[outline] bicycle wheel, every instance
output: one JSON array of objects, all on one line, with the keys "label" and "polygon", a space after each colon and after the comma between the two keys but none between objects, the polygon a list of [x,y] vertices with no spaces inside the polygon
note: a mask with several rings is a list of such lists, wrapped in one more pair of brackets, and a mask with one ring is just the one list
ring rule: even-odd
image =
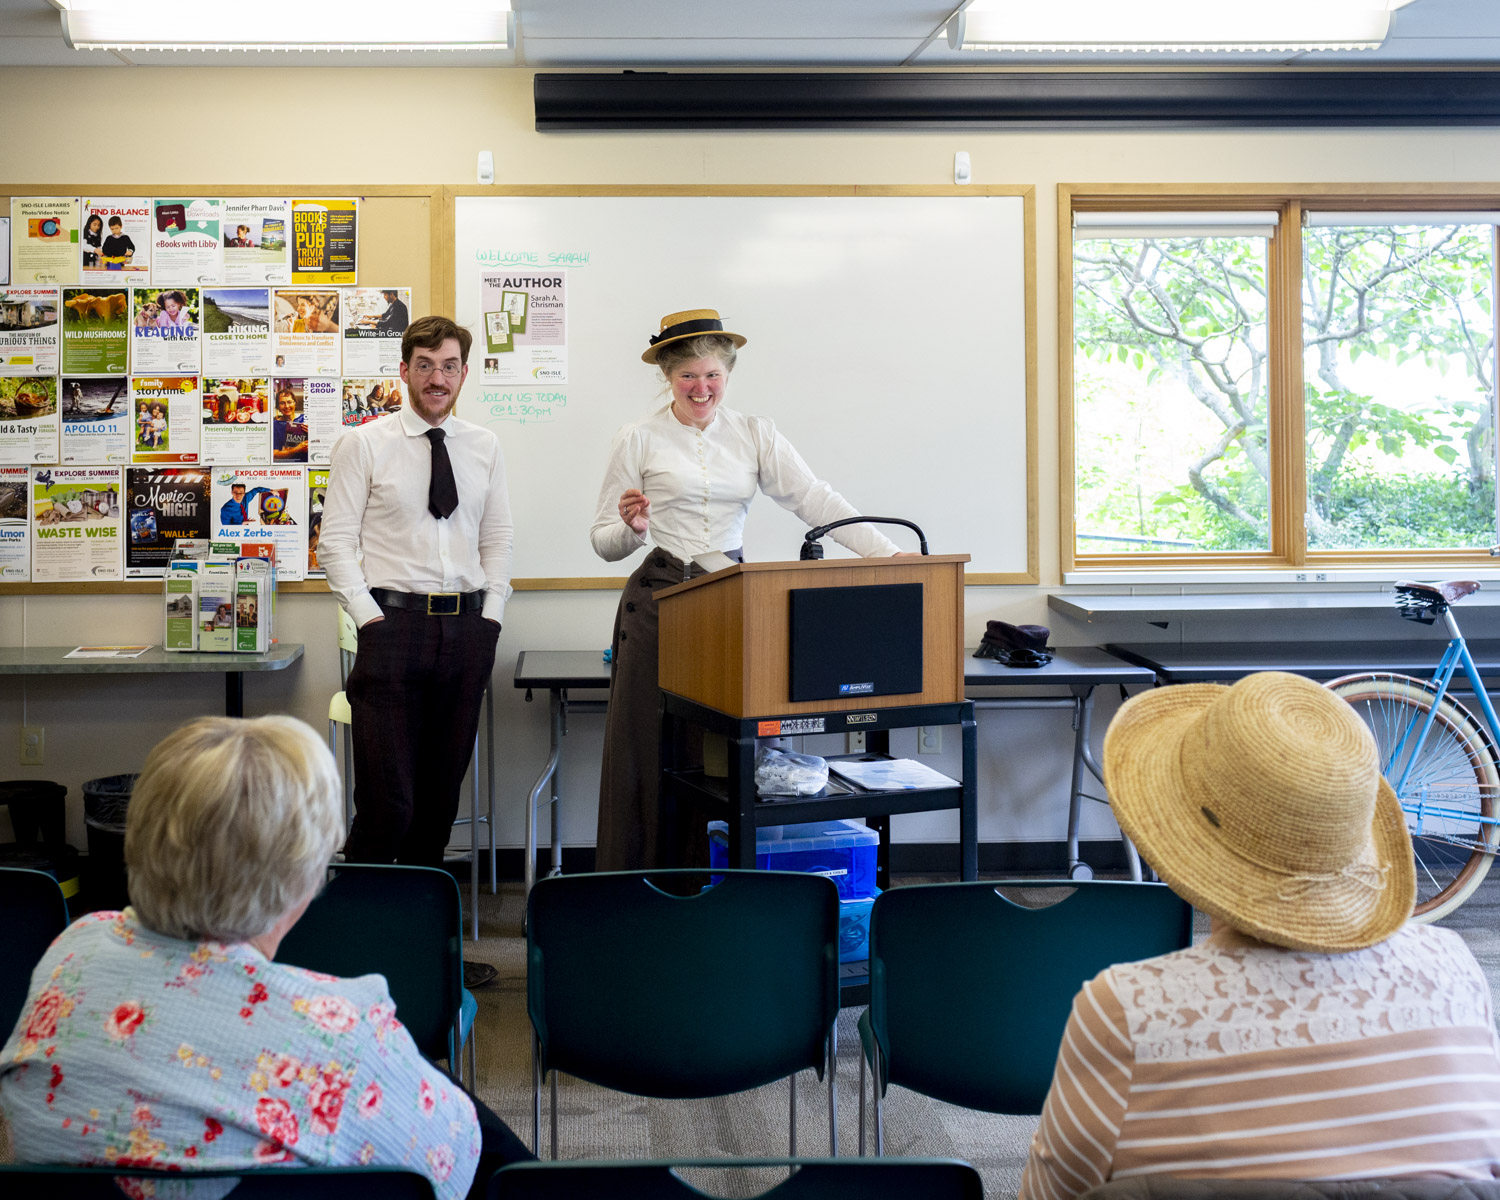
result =
[{"label": "bicycle wheel", "polygon": [[[1500,757],[1484,724],[1449,695],[1437,703],[1432,684],[1412,677],[1383,673],[1368,673],[1333,680],[1326,686],[1353,706],[1375,736],[1382,772],[1395,787],[1404,772],[1407,783],[1398,792],[1412,838],[1416,862],[1417,894],[1413,918],[1420,922],[1431,922],[1453,911],[1474,891],[1490,869],[1497,843],[1497,826],[1481,819],[1495,817],[1500,809]],[[1435,706],[1432,726],[1420,748],[1415,748],[1416,735]]]}]

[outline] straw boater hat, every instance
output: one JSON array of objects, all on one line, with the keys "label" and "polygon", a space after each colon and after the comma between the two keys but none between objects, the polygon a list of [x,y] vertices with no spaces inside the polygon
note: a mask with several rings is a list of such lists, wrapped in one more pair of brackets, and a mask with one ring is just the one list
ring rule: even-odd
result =
[{"label": "straw boater hat", "polygon": [[649,339],[650,345],[642,355],[642,362],[655,363],[660,349],[669,343],[706,334],[722,336],[730,339],[737,348],[745,345],[747,340],[744,336],[724,330],[719,314],[716,310],[705,309],[701,310],[690,310],[669,314],[662,318],[660,332]]},{"label": "straw boater hat", "polygon": [[1410,917],[1415,895],[1414,853],[1394,790],[1379,773],[1374,739],[1350,706],[1326,689],[1302,677],[1268,671],[1247,677],[1231,687],[1210,684],[1169,686],[1136,696],[1122,707],[1106,734],[1103,760],[1111,804],[1121,828],[1170,887],[1196,907],[1259,939],[1295,949],[1335,954],[1372,946],[1391,936]]}]

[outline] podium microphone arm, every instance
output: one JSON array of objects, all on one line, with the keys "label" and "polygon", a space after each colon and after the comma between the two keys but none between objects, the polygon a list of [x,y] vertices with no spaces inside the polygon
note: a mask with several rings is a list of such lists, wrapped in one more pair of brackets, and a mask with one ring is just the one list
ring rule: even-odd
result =
[{"label": "podium microphone arm", "polygon": [[925,556],[929,554],[928,544],[921,528],[911,521],[903,518],[868,516],[854,516],[810,529],[805,536],[799,557],[800,561],[819,560],[824,557],[824,549],[819,540],[832,530],[848,525],[860,523],[891,524],[905,526],[918,534],[920,553]]}]

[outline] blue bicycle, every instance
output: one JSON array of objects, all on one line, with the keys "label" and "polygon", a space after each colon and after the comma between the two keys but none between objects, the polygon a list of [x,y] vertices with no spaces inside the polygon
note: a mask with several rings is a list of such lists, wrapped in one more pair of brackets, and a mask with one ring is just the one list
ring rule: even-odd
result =
[{"label": "blue bicycle", "polygon": [[[1461,580],[1430,584],[1399,580],[1394,587],[1395,605],[1403,618],[1426,624],[1442,619],[1450,642],[1430,680],[1386,672],[1361,673],[1334,680],[1326,685],[1354,707],[1375,735],[1382,770],[1400,800],[1413,841],[1418,882],[1414,919],[1426,923],[1452,912],[1472,894],[1488,872],[1500,842],[1500,760],[1496,750],[1500,725],[1451,608],[1453,604],[1480,588],[1479,582]],[[1450,682],[1461,668],[1481,712],[1482,721],[1449,693]]]}]

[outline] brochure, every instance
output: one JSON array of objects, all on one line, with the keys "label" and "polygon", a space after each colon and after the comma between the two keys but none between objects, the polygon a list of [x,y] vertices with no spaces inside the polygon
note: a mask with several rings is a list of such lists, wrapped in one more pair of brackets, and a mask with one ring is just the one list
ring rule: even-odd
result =
[{"label": "brochure", "polygon": [[266,288],[226,288],[202,288],[202,368],[205,375],[269,375],[272,362],[270,336],[270,290]]},{"label": "brochure", "polygon": [[270,382],[266,377],[205,377],[202,386],[203,407],[200,452],[202,462],[223,465],[246,464],[268,465],[271,461],[270,431],[271,427]]},{"label": "brochure", "polygon": [[292,280],[289,238],[290,202],[285,199],[225,199],[222,212],[223,283],[227,285],[289,284]]},{"label": "brochure", "polygon": [[340,319],[339,290],[276,289],[273,293],[272,316],[273,375],[339,376],[341,372]]},{"label": "brochure", "polygon": [[122,579],[120,476],[118,467],[33,467],[31,481],[33,532],[32,582],[96,582]]},{"label": "brochure", "polygon": [[401,338],[409,322],[410,288],[346,288],[342,290],[343,310],[343,370],[346,375],[398,376],[401,359]]},{"label": "brochure", "polygon": [[130,578],[162,577],[178,539],[207,539],[210,533],[209,472],[202,468],[127,467],[125,471],[125,489],[128,528],[125,553],[126,576]]},{"label": "brochure", "polygon": [[567,270],[551,268],[539,274],[523,274],[512,271],[482,273],[480,279],[484,340],[481,370],[482,381],[489,385],[513,385],[562,384],[568,382],[567,320],[566,316]]},{"label": "brochure", "polygon": [[64,655],[64,659],[97,659],[101,658],[128,659],[138,658],[153,647],[147,645],[122,645],[118,646],[79,646]]},{"label": "brochure", "polygon": [[125,374],[110,376],[64,376],[61,381],[61,440],[59,461],[65,464],[92,464],[127,463],[131,461],[131,435],[129,381]]},{"label": "brochure", "polygon": [[132,461],[136,463],[190,464],[199,462],[200,446],[201,405],[198,376],[131,376],[133,434]]},{"label": "brochure", "polygon": [[358,199],[292,200],[293,244],[291,283],[309,285],[356,284]]},{"label": "brochure", "polygon": [[215,519],[212,537],[244,541],[269,541],[274,545],[279,578],[286,580],[304,579],[307,559],[307,476],[303,466],[263,468],[213,469],[211,504]]},{"label": "brochure", "polygon": [[96,199],[84,198],[81,209],[82,231],[79,246],[81,268],[76,278],[83,284],[121,285],[142,284],[149,282],[152,238],[150,201],[143,198],[118,198]]},{"label": "brochure", "polygon": [[30,532],[27,503],[30,469],[24,466],[0,466],[0,580],[10,582],[27,581],[30,577]]},{"label": "brochure", "polygon": [[19,286],[62,285],[79,282],[79,203],[76,197],[12,196],[10,210],[11,222],[10,285]]},{"label": "brochure", "polygon": [[152,199],[151,281],[159,287],[184,287],[217,284],[222,280],[222,252],[220,232],[223,201],[218,199],[157,199]]},{"label": "brochure", "polygon": [[[305,453],[300,462],[329,463],[332,448],[342,431],[339,381],[335,379],[308,378],[304,386]],[[289,461],[300,461],[293,457],[289,457]]]},{"label": "brochure", "polygon": [[58,373],[60,361],[59,288],[9,288],[0,290],[0,373],[12,375],[54,375]]},{"label": "brochure", "polygon": [[57,392],[58,380],[54,377],[0,377],[0,464],[57,463],[59,455],[59,421]]},{"label": "brochure", "polygon": [[200,292],[196,287],[163,289],[132,287],[131,370],[132,374],[153,374],[167,372],[198,374],[201,367],[200,336]]},{"label": "brochure", "polygon": [[66,374],[121,374],[128,370],[130,318],[129,307],[129,289],[123,286],[112,289],[77,287],[62,287],[61,336],[61,373]]},{"label": "brochure", "polygon": [[308,469],[308,555],[307,578],[325,578],[325,572],[318,562],[317,551],[330,473],[327,467],[313,467]]}]

